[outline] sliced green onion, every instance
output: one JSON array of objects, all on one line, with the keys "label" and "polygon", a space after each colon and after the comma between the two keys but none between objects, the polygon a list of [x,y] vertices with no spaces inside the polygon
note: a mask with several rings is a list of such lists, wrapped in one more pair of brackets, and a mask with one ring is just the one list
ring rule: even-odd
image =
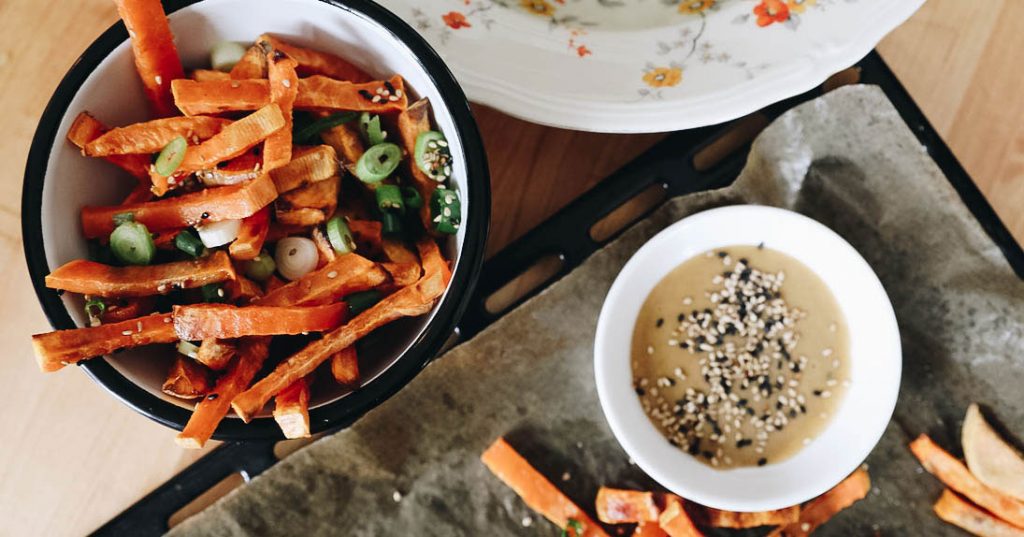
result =
[{"label": "sliced green onion", "polygon": [[423,199],[418,190],[412,187],[402,187],[401,190],[403,201],[406,207],[413,210],[420,209],[423,205]]},{"label": "sliced green onion", "polygon": [[400,213],[404,213],[404,204],[401,191],[397,185],[381,184],[375,190],[375,196],[378,207],[382,212],[393,211]]},{"label": "sliced green onion", "polygon": [[403,227],[401,217],[400,215],[393,211],[383,211],[381,214],[382,230],[382,234],[386,236],[397,236],[402,234]]},{"label": "sliced green onion", "polygon": [[356,315],[376,304],[382,297],[380,292],[375,290],[369,290],[351,294],[345,297],[343,301],[347,303],[351,315]]},{"label": "sliced green onion", "polygon": [[397,169],[402,157],[401,149],[396,144],[388,143],[382,143],[368,148],[356,163],[354,173],[362,181],[368,183],[378,183],[386,178]]},{"label": "sliced green onion", "polygon": [[431,194],[430,209],[430,215],[435,231],[445,234],[456,234],[461,223],[461,204],[456,191],[450,189],[438,188]]},{"label": "sliced green onion", "polygon": [[216,44],[212,47],[210,55],[211,63],[212,68],[219,71],[230,71],[242,58],[246,52],[246,47],[236,42],[224,41]]},{"label": "sliced green onion", "polygon": [[127,220],[118,225],[110,235],[110,248],[116,258],[125,264],[134,265],[148,265],[155,254],[155,244],[146,226],[132,220]]},{"label": "sliced green onion", "polygon": [[176,247],[192,257],[197,258],[203,254],[205,249],[203,243],[192,229],[186,229],[176,234],[174,241]]},{"label": "sliced green onion", "polygon": [[102,316],[106,309],[106,304],[100,298],[91,298],[85,302],[84,309],[86,314],[90,319]]},{"label": "sliced green onion", "polygon": [[336,253],[341,254],[346,254],[355,251],[357,246],[350,228],[341,216],[334,216],[326,223],[326,231],[329,242]]},{"label": "sliced green onion", "polygon": [[188,145],[186,139],[182,136],[178,136],[169,142],[158,155],[154,165],[156,173],[162,176],[169,177],[179,168],[184,159],[186,150]]},{"label": "sliced green onion", "polygon": [[200,347],[188,341],[183,340],[179,340],[176,348],[179,353],[194,359],[196,358]]},{"label": "sliced green onion", "polygon": [[381,128],[381,118],[377,115],[372,115],[367,112],[363,112],[360,116],[360,121],[359,125],[361,134],[370,146],[373,146],[382,143],[386,140],[388,133]]},{"label": "sliced green onion", "polygon": [[257,256],[245,264],[244,269],[245,274],[251,279],[262,282],[270,278],[274,273],[276,269],[276,264],[274,258],[269,253],[264,250]]},{"label": "sliced green onion", "polygon": [[225,302],[225,292],[221,285],[216,283],[212,283],[210,284],[206,284],[201,287],[201,292],[203,301],[209,303],[216,303]]},{"label": "sliced green onion", "polygon": [[338,126],[356,119],[357,115],[355,112],[339,112],[313,121],[296,130],[293,134],[293,143],[299,145],[306,145],[314,141],[315,137],[324,131]]},{"label": "sliced green onion", "polygon": [[417,135],[414,151],[414,161],[418,168],[430,178],[438,182],[445,182],[452,175],[452,160],[447,141],[441,133],[436,131],[427,131]]}]

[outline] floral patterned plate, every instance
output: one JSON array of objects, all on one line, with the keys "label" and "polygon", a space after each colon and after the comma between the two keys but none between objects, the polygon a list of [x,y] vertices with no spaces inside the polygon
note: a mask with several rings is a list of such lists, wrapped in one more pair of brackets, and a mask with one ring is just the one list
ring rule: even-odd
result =
[{"label": "floral patterned plate", "polygon": [[692,128],[730,120],[815,87],[831,74],[853,64],[869,52],[885,34],[907,19],[925,0],[429,0],[377,0],[419,30],[442,55],[471,99],[533,122],[574,129],[607,132],[655,132]]}]

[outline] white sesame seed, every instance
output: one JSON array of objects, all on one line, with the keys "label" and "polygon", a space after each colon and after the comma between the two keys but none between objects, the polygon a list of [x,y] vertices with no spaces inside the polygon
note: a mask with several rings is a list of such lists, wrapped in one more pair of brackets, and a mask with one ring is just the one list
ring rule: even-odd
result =
[{"label": "white sesame seed", "polygon": [[123,332],[122,330],[122,335],[127,336],[129,336],[133,334],[134,333],[130,330],[124,330]]},{"label": "white sesame seed", "polygon": [[830,348],[826,348],[821,352],[822,356],[827,357],[831,356],[833,354],[833,350]]},{"label": "white sesame seed", "polygon": [[282,82],[282,86],[286,87],[284,88],[289,88],[291,87],[291,83],[289,79],[283,79]]},{"label": "white sesame seed", "polygon": [[522,520],[522,526],[527,527],[533,526],[532,525],[533,521],[531,517],[529,516],[525,516]]},{"label": "white sesame seed", "polygon": [[807,522],[803,522],[805,523],[801,523],[800,527],[801,531],[805,532],[809,532],[811,528],[811,524]]},{"label": "white sesame seed", "polygon": [[158,85],[162,85],[162,78],[160,75],[156,75],[154,78],[156,84]]},{"label": "white sesame seed", "polygon": [[564,472],[561,477],[561,478],[563,482],[571,480],[571,476],[569,472]]},{"label": "white sesame seed", "polygon": [[396,491],[393,492],[392,497],[393,501],[397,503],[401,501],[403,496],[400,492],[396,490]]},{"label": "white sesame seed", "polygon": [[333,279],[337,277],[338,276],[338,272],[336,271],[330,271],[327,275],[327,276],[329,279]]}]

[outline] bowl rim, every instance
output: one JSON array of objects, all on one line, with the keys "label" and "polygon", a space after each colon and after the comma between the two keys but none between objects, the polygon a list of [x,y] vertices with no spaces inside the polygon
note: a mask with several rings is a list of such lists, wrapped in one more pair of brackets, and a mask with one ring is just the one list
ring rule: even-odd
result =
[{"label": "bowl rim", "polygon": [[[769,206],[740,204],[709,208],[689,215],[671,224],[649,239],[632,254],[616,277],[605,298],[597,324],[594,342],[594,373],[599,402],[606,421],[620,445],[645,472],[668,489],[691,500],[714,508],[738,511],[762,511],[782,508],[801,503],[825,492],[855,470],[874,450],[887,428],[898,400],[902,374],[902,345],[897,318],[890,299],[877,275],[860,253],[842,236],[818,221],[792,210]],[[846,456],[838,458],[830,468],[819,471],[822,478],[810,485],[792,487],[754,500],[729,497],[713,487],[697,485],[662,457],[662,446],[647,448],[634,438],[637,427],[641,428],[643,438],[663,437],[642,411],[636,397],[636,412],[623,404],[619,377],[613,378],[616,360],[624,359],[610,351],[615,323],[625,324],[624,317],[616,314],[623,299],[636,285],[637,267],[654,252],[663,252],[679,234],[680,228],[692,228],[711,220],[742,218],[758,212],[762,218],[785,218],[804,226],[812,227],[840,250],[845,250],[844,257],[851,255],[858,270],[866,270],[866,288],[872,293],[880,293],[881,300],[877,317],[893,331],[882,334],[892,346],[884,351],[896,357],[879,383],[876,393],[881,400],[876,412],[868,414],[858,423],[863,426],[864,449],[849,450]],[[732,470],[743,473],[743,479],[751,478],[750,472],[760,472],[760,468],[746,467]],[[642,424],[636,425],[627,416],[632,417],[637,411],[644,418]],[[635,325],[635,319],[628,321],[629,339]],[[848,405],[852,400],[846,399],[841,405]],[[792,458],[780,463],[792,463]],[[827,428],[837,425],[834,420]]]},{"label": "bowl rim", "polygon": [[[439,93],[451,116],[464,150],[468,190],[468,210],[464,217],[465,236],[450,284],[434,315],[406,351],[370,383],[344,397],[309,410],[311,434],[347,426],[405,386],[425,367],[446,342],[467,307],[481,270],[489,223],[490,203],[489,170],[482,140],[465,94],[444,62],[428,43],[407,24],[388,10],[369,0],[313,0],[349,12],[379,25],[411,52]],[[59,126],[79,88],[101,62],[129,36],[124,24],[119,19],[90,44],[62,78],[42,113],[31,143],[24,175],[21,211],[24,254],[36,296],[54,330],[77,328],[57,292],[45,286],[44,278],[50,271],[43,244],[41,203],[49,156],[55,144]],[[141,414],[163,425],[180,431],[193,412],[155,396],[122,375],[103,356],[78,363],[95,381],[120,401]],[[260,417],[247,424],[238,419],[223,419],[212,439],[231,441],[282,440],[283,436],[273,418]],[[173,0],[163,2],[168,15],[203,0]]]}]

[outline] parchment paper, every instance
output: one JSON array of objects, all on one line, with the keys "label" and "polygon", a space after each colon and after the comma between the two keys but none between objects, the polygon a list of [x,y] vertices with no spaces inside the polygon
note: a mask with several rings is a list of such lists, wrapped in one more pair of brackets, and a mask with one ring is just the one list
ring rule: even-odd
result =
[{"label": "parchment paper", "polygon": [[989,405],[1006,427],[1024,436],[1024,366],[1019,355],[1024,337],[1024,287],[879,89],[865,85],[839,89],[784,114],[758,137],[738,183],[728,189],[673,199],[553,286],[431,365],[404,390],[346,430],[310,445],[175,529],[174,535],[557,535],[559,530],[532,513],[479,462],[479,455],[498,435],[504,435],[578,503],[591,509],[599,484],[644,488],[655,485],[629,462],[605,423],[594,387],[591,350],[597,316],[608,287],[629,256],[659,230],[691,213],[715,206],[747,202],[789,207],[821,221],[849,240],[874,268],[892,299],[902,332],[904,368],[899,405],[883,439],[868,459],[874,487],[868,497],[821,528],[819,535],[956,535],[956,530],[939,522],[930,509],[942,486],[920,468],[905,446],[917,433],[926,432],[942,444],[959,451],[959,428],[966,406],[974,400]]}]

